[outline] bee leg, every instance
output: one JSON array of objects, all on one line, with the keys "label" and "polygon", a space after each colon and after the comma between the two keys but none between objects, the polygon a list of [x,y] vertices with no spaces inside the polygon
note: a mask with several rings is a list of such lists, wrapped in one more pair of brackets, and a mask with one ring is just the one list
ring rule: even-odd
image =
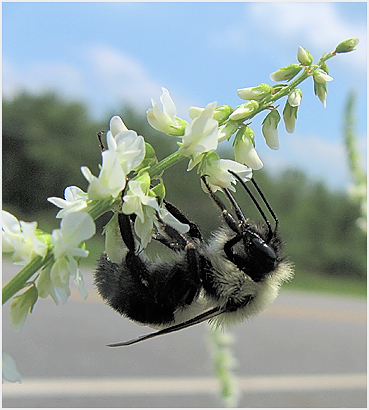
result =
[{"label": "bee leg", "polygon": [[225,243],[224,248],[223,248],[226,255],[229,260],[237,265],[237,261],[235,260],[235,256],[232,249],[234,245],[244,238],[241,236],[243,235],[236,235],[235,237],[229,240]]},{"label": "bee leg", "polygon": [[133,237],[132,226],[131,221],[129,215],[127,215],[119,211],[118,216],[118,222],[121,235],[123,240],[129,251],[135,252],[136,249],[134,235]]},{"label": "bee leg", "polygon": [[184,235],[179,232],[174,228],[167,224],[162,221],[158,214],[158,220],[162,223],[161,230],[154,237],[154,239],[162,243],[171,249],[175,251],[179,251],[184,250],[188,242]]},{"label": "bee leg", "polygon": [[163,200],[164,203],[166,208],[176,219],[182,223],[187,224],[190,226],[190,230],[188,231],[188,235],[192,238],[196,238],[202,240],[202,235],[199,228],[195,223],[191,221],[175,206],[171,203],[165,200]]},{"label": "bee leg", "polygon": [[211,197],[214,202],[219,208],[221,211],[224,220],[231,230],[240,235],[240,231],[238,223],[236,221],[226,208],[222,201],[214,194],[210,186],[207,182],[205,176],[201,176],[202,179]]}]

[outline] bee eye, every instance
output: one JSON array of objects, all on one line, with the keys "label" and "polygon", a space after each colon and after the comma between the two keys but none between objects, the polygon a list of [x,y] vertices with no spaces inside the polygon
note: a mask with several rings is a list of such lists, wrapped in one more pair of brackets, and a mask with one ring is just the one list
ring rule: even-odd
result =
[{"label": "bee eye", "polygon": [[270,261],[274,263],[275,262],[277,258],[275,253],[273,249],[262,239],[258,237],[254,237],[251,241],[257,249],[263,253]]}]

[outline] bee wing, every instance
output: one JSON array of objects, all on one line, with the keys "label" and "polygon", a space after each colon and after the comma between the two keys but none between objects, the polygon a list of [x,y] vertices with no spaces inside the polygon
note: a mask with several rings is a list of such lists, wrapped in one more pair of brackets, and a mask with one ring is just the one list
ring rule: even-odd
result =
[{"label": "bee wing", "polygon": [[210,319],[220,314],[225,312],[225,310],[219,307],[214,308],[186,321],[169,327],[156,332],[140,336],[137,338],[129,340],[125,342],[114,343],[106,346],[111,347],[115,347],[126,346],[134,344],[138,342],[150,339],[154,337],[163,335],[187,328],[188,327],[198,324],[202,322]]}]

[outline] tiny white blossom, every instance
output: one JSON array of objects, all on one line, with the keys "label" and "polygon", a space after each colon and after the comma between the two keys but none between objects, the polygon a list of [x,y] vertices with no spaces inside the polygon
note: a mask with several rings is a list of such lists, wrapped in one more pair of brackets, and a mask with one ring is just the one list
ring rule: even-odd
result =
[{"label": "tiny white blossom", "polygon": [[273,89],[273,87],[267,84],[263,83],[255,87],[251,87],[240,89],[237,90],[237,93],[240,98],[246,100],[256,100],[258,101],[268,96],[272,93]]},{"label": "tiny white blossom", "polygon": [[2,352],[2,382],[4,383],[5,380],[11,382],[21,382],[21,376],[17,369],[14,359],[8,354],[4,352]]},{"label": "tiny white blossom", "polygon": [[77,212],[87,207],[88,194],[79,188],[75,186],[70,186],[65,189],[64,194],[64,199],[57,197],[50,197],[46,199],[56,206],[62,209],[57,213],[56,218],[62,218],[68,214],[71,213]]},{"label": "tiny white blossom", "polygon": [[280,115],[277,109],[272,109],[264,119],[262,123],[262,132],[267,144],[270,148],[275,150],[279,149],[278,131],[277,127],[280,120]]},{"label": "tiny white blossom", "polygon": [[313,58],[309,52],[309,51],[300,46],[299,45],[297,57],[299,62],[303,65],[305,66],[309,66],[312,64]]},{"label": "tiny white blossom", "polygon": [[192,107],[189,108],[188,112],[189,116],[192,120],[197,117],[203,112],[205,108],[192,106]]},{"label": "tiny white blossom", "polygon": [[123,131],[128,131],[128,129],[121,118],[118,116],[113,116],[110,121],[110,128],[108,132],[108,134],[110,133],[114,136]]},{"label": "tiny white blossom", "polygon": [[333,81],[333,78],[327,74],[324,70],[320,69],[319,69],[315,71],[313,75],[315,81],[320,84],[325,84],[326,82]]},{"label": "tiny white blossom", "polygon": [[314,82],[314,93],[316,94],[323,104],[324,107],[326,108],[327,87],[327,84],[325,83],[319,83],[315,81]]},{"label": "tiny white blossom", "polygon": [[149,206],[153,208],[158,210],[158,205],[155,197],[146,194],[142,189],[141,182],[137,180],[131,180],[128,185],[129,189],[127,193],[123,198],[123,212],[126,214],[130,214],[134,213],[140,218],[142,222],[144,221],[143,206]]},{"label": "tiny white blossom", "polygon": [[214,111],[217,103],[214,102],[207,105],[203,111],[189,124],[186,126],[185,133],[182,138],[182,144],[178,151],[180,154],[191,158],[188,168],[190,171],[200,160],[203,153],[214,150],[218,147],[218,121],[213,118]]},{"label": "tiny white blossom", "polygon": [[207,175],[206,179],[213,191],[216,191],[225,188],[235,191],[235,189],[232,184],[236,183],[237,179],[232,174],[227,171],[230,170],[236,173],[245,181],[252,178],[252,169],[247,166],[231,160],[224,159],[220,159],[218,155],[214,153],[209,153],[204,159],[200,167],[202,175]]},{"label": "tiny white blossom", "polygon": [[237,133],[234,144],[235,160],[240,163],[244,164],[255,170],[262,169],[263,165],[254,146],[253,139],[254,141],[254,132],[250,127],[246,127],[238,133]]},{"label": "tiny white blossom", "polygon": [[81,167],[81,170],[84,176],[89,183],[88,191],[87,191],[89,199],[103,199],[111,197],[116,198],[124,188],[126,183],[126,175],[124,172],[120,163],[120,157],[117,151],[107,150],[102,153],[102,167],[99,174],[99,178],[94,176],[88,167]]},{"label": "tiny white blossom", "polygon": [[132,130],[128,131],[120,117],[116,116],[110,120],[110,129],[107,134],[107,142],[109,150],[118,152],[120,163],[125,174],[127,174],[140,165],[145,156],[145,142],[143,136],[138,136],[136,132]]},{"label": "tiny white blossom", "polygon": [[251,100],[246,103],[242,104],[229,116],[230,120],[236,121],[241,119],[245,119],[256,110],[259,108],[259,104],[256,100]]},{"label": "tiny white blossom", "polygon": [[153,128],[157,130],[165,133],[169,135],[173,135],[178,136],[183,135],[184,128],[187,122],[177,117],[177,112],[175,104],[170,96],[169,92],[166,88],[162,88],[162,93],[160,99],[163,106],[163,110],[159,108],[158,104],[152,99],[151,101],[153,108],[150,108],[147,112],[147,118],[149,123]]},{"label": "tiny white blossom", "polygon": [[69,280],[71,275],[78,287],[82,296],[87,296],[83,283],[83,279],[79,270],[76,258],[87,257],[89,253],[87,250],[77,247],[80,243],[92,237],[95,233],[95,224],[90,215],[85,212],[80,212],[69,214],[61,221],[60,228],[52,231],[50,242],[53,246],[53,252],[56,260],[49,271],[42,272],[38,282],[38,286],[40,297],[46,297],[49,293],[57,304],[61,300],[64,304],[70,295]]},{"label": "tiny white blossom", "polygon": [[38,237],[36,233],[37,226],[37,222],[28,222],[20,221],[13,215],[6,211],[2,211],[2,242],[3,252],[8,253],[13,252],[12,259],[14,264],[25,265],[32,260],[35,256],[39,255],[43,257],[46,255],[48,247]]},{"label": "tiny white blossom", "polygon": [[300,105],[302,97],[302,93],[301,89],[297,88],[296,88],[289,94],[288,98],[288,102],[292,107],[296,107]]},{"label": "tiny white blossom", "polygon": [[144,248],[151,239],[151,234],[155,217],[155,212],[160,210],[155,196],[150,195],[150,179],[147,173],[140,177],[140,180],[133,180],[129,181],[128,186],[129,188],[127,193],[123,198],[123,204],[122,211],[128,215],[134,213],[138,216],[135,221],[134,225],[136,234],[138,235],[141,240],[141,244]]}]

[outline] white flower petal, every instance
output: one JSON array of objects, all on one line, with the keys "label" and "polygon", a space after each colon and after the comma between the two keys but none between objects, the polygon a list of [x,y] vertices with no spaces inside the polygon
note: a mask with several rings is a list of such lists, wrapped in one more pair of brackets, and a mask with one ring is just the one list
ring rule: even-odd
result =
[{"label": "white flower petal", "polygon": [[113,116],[110,121],[110,131],[112,134],[114,136],[120,132],[122,131],[126,131],[128,130],[123,121],[119,116]]}]

